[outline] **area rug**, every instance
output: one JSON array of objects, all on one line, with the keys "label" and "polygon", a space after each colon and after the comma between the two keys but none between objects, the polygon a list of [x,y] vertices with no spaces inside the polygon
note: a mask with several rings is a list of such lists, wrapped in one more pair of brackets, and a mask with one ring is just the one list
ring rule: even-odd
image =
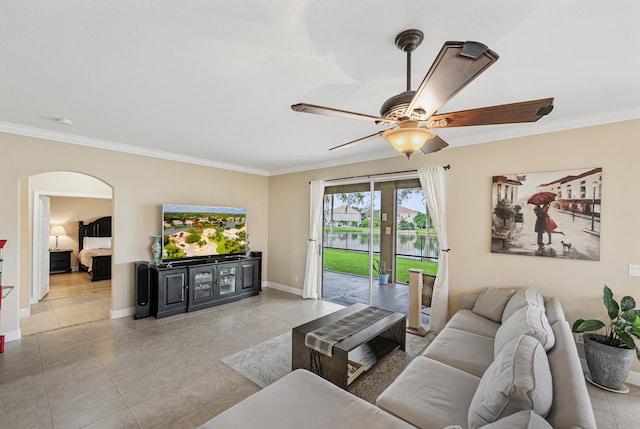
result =
[{"label": "area rug", "polygon": [[[224,358],[223,362],[244,376],[263,388],[271,384],[291,371],[291,331],[277,337]],[[385,357],[373,368],[359,376],[357,380],[350,385],[348,390],[356,396],[373,403],[377,397],[397,376],[413,358],[417,356],[423,351],[433,338],[430,334],[424,337],[407,334],[406,351],[396,350]]]}]

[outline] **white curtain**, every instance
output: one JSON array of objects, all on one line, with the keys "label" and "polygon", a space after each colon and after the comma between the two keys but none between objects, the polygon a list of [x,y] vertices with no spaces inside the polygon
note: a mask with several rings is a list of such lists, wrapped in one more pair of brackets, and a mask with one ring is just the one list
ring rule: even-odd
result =
[{"label": "white curtain", "polygon": [[319,295],[321,270],[321,256],[323,213],[324,181],[320,180],[310,182],[310,224],[309,239],[307,243],[307,251],[305,275],[303,289],[303,298],[318,299]]},{"label": "white curtain", "polygon": [[430,319],[430,330],[436,332],[441,331],[448,319],[448,302],[449,288],[448,265],[448,245],[446,223],[446,202],[444,172],[444,168],[439,166],[418,169],[418,173],[422,189],[427,203],[427,207],[432,219],[438,238],[440,248],[439,261],[437,276],[435,281],[431,308],[432,308]]}]

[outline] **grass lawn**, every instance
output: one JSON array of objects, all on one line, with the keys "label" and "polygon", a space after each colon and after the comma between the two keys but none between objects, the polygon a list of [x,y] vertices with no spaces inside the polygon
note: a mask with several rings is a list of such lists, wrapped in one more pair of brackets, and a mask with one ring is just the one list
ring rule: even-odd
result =
[{"label": "grass lawn", "polygon": [[[367,253],[333,249],[324,249],[323,268],[332,271],[354,274],[369,277],[369,256]],[[396,282],[401,283],[408,283],[409,277],[408,269],[412,268],[417,269],[422,269],[426,274],[436,275],[438,264],[434,262],[423,262],[412,259],[398,257],[396,260],[396,269],[397,275]]]}]

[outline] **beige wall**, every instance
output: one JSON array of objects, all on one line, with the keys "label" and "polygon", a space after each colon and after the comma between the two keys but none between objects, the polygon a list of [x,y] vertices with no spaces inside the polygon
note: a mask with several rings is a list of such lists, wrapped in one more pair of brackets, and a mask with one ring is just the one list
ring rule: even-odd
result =
[{"label": "beige wall", "polygon": [[[28,252],[23,249],[29,245],[18,232],[20,223],[24,221],[21,212],[24,207],[24,179],[37,174],[50,171],[72,171],[88,174],[105,182],[113,188],[114,243],[114,262],[112,282],[113,310],[117,312],[133,307],[133,261],[150,259],[151,236],[161,234],[161,203],[172,203],[218,205],[248,208],[248,227],[252,250],[267,250],[267,237],[268,177],[134,155],[8,134],[0,133],[0,151],[2,162],[0,170],[0,238],[8,239],[3,270],[3,284],[28,288],[28,280],[19,275],[19,260],[24,260]],[[3,304],[0,322],[0,332],[11,332],[18,330],[18,293],[12,293]],[[266,280],[267,264],[265,260],[263,274]],[[263,255],[268,261],[268,252]]]},{"label": "beige wall", "polygon": [[[618,299],[625,295],[632,295],[640,302],[640,277],[628,277],[628,264],[640,264],[640,199],[636,188],[640,183],[640,168],[636,165],[640,155],[640,121],[625,122],[445,150],[428,156],[415,156],[409,161],[400,156],[385,160],[270,177],[269,234],[269,280],[287,286],[302,288],[309,220],[309,180],[325,180],[364,174],[407,170],[430,165],[452,165],[446,173],[448,235],[450,251],[450,311],[456,310],[462,293],[477,292],[487,286],[505,287],[515,285],[537,287],[543,294],[560,297],[570,323],[577,318],[607,317],[601,300],[603,284],[609,285]],[[561,170],[590,167],[603,167],[601,260],[596,262],[497,254],[490,253],[491,201],[491,176],[502,174]]]}]

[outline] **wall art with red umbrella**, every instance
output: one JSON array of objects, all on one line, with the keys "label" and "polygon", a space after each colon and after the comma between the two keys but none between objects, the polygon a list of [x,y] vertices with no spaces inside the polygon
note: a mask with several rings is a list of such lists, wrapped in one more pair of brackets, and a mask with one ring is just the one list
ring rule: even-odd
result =
[{"label": "wall art with red umbrella", "polygon": [[509,174],[493,176],[492,187],[492,202],[491,249],[492,253],[498,253],[598,261],[600,257],[600,229],[602,210],[602,168],[586,168],[582,169],[532,173]]}]

